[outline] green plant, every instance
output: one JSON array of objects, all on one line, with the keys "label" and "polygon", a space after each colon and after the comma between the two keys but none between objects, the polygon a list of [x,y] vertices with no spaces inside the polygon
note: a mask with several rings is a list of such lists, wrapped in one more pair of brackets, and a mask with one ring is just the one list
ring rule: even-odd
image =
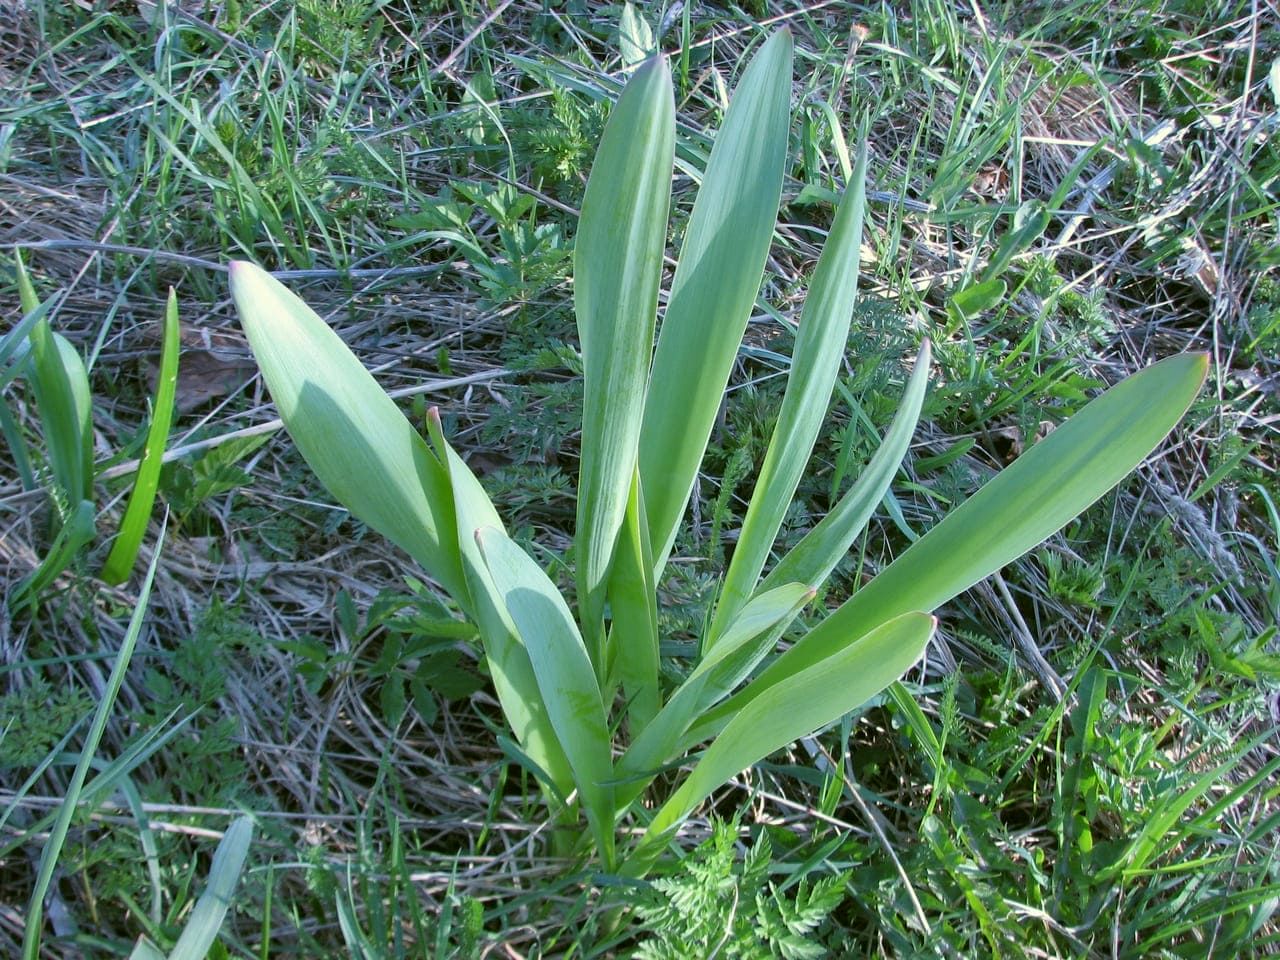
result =
[{"label": "green plant", "polygon": [[140,633],[163,542],[162,531],[146,574],[140,593],[119,651],[114,660],[109,678],[100,697],[65,794],[42,850],[36,879],[27,908],[22,957],[26,960],[34,960],[38,956],[43,929],[44,897],[49,888],[73,818],[82,799],[87,800],[86,780],[122,685]]},{"label": "green plant", "polygon": [[[42,564],[20,581],[9,599],[13,607],[33,602],[97,535],[93,490],[94,475],[92,399],[87,368],[71,342],[51,329],[48,316],[56,306],[56,300],[40,301],[20,257],[15,264],[20,301],[25,317],[0,340],[0,390],[20,375],[27,377],[42,426],[55,533]],[[172,287],[167,301],[159,379],[144,451],[121,524],[100,575],[110,585],[122,584],[132,570],[153,509],[175,401],[179,341],[177,301]],[[35,488],[37,478],[30,469],[24,441],[6,402],[0,397],[0,422],[26,487]]]},{"label": "green plant", "polygon": [[[866,173],[865,138],[810,286],[778,419],[714,611],[701,636],[699,663],[669,692],[659,683],[659,584],[760,285],[778,208],[788,136],[792,41],[785,31],[770,38],[744,73],[713,148],[689,222],[656,348],[652,348],[666,234],[675,135],[671,79],[661,59],[637,69],[607,123],[587,186],[575,249],[575,303],[585,379],[574,567],[577,612],[536,561],[510,539],[477,479],[449,445],[433,410],[425,442],[341,341],[306,305],[257,266],[232,263],[231,293],[285,426],[319,479],[352,513],[408,551],[477,624],[505,717],[565,825],[582,812],[605,867],[638,877],[648,870],[685,817],[720,785],[773,751],[840,718],[895,681],[922,653],[935,629],[930,611],[1043,541],[1126,476],[1170,431],[1198,392],[1208,368],[1205,355],[1182,355],[1154,365],[1104,393],[1032,448],[756,674],[864,528],[906,452],[927,386],[929,344],[923,345],[894,422],[860,479],[827,516],[761,576],[826,412],[853,313]],[[689,774],[652,814],[636,802],[656,777],[710,740]],[[648,825],[630,850],[615,849],[615,827],[629,817]]]},{"label": "green plant", "polygon": [[140,937],[130,955],[130,960],[183,960],[200,960],[207,957],[230,956],[216,939],[231,903],[232,896],[239,882],[252,839],[253,826],[250,817],[242,816],[234,820],[225,832],[212,857],[206,886],[186,916],[180,933],[167,955],[148,937]]},{"label": "green plant", "polygon": [[810,882],[804,875],[780,887],[768,880],[773,851],[768,834],[763,832],[738,864],[737,854],[737,822],[714,821],[711,835],[681,862],[679,874],[652,881],[648,894],[636,910],[650,936],[636,950],[637,960],[681,960],[688,957],[722,956],[729,960],[762,960],[779,957],[789,960],[808,960],[828,955],[828,949],[811,937],[844,898],[845,878],[835,873]]},{"label": "green plant", "polygon": [[[15,265],[23,320],[0,341],[0,357],[9,361],[0,378],[0,388],[22,374],[29,384],[43,429],[50,495],[53,502],[53,539],[42,563],[18,584],[9,601],[15,607],[33,601],[96,535],[92,490],[93,469],[91,396],[86,365],[68,340],[51,329],[47,314],[52,312],[53,302],[41,303],[19,256]],[[19,432],[6,404],[4,411],[5,432],[17,463],[29,463]],[[28,468],[24,480],[32,487],[36,482]]]}]

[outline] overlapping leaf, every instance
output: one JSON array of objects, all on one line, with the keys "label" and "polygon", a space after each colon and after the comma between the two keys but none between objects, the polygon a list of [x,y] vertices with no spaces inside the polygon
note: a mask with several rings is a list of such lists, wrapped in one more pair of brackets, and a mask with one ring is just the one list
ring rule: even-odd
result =
[{"label": "overlapping leaf", "polygon": [[690,218],[657,343],[640,441],[640,470],[656,566],[664,566],[689,497],[762,277],[779,206],[788,137],[792,50],[791,34],[782,30],[769,39],[744,72],[717,138]]},{"label": "overlapping leaf", "polygon": [[605,582],[633,482],[662,270],[674,149],[674,112],[671,82],[665,61],[654,58],[643,65],[628,84],[606,124],[586,189],[574,253],[574,301],[584,366],[584,400],[577,512],[578,584],[584,627],[596,641],[592,653],[598,674],[604,676],[603,636],[597,624],[603,608]]}]

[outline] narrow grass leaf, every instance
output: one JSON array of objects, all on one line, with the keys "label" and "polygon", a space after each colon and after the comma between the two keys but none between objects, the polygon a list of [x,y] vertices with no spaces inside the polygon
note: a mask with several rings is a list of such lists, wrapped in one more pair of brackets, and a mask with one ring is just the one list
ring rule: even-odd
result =
[{"label": "narrow grass leaf", "polygon": [[578,582],[583,628],[596,642],[591,651],[598,675],[604,676],[603,634],[599,625],[608,570],[632,486],[656,316],[666,232],[674,150],[674,103],[667,62],[656,57],[643,65],[627,85],[607,123],[588,179],[574,251],[574,301],[584,366],[584,399],[577,511]]},{"label": "narrow grass leaf", "polygon": [[[93,757],[91,767],[100,768],[96,775],[85,783],[79,795],[79,803],[82,808],[92,807],[100,798],[108,796],[119,788],[133,770],[157,754],[183,731],[196,714],[190,713],[167,729],[162,729],[179,713],[177,707],[157,721],[142,736],[131,741],[126,749],[106,764]],[[6,834],[13,838],[0,841],[0,859],[51,830],[62,812],[60,807],[52,812]],[[55,753],[50,762],[73,767],[81,761],[81,753]]]},{"label": "narrow grass leaf", "polygon": [[457,534],[449,504],[449,482],[444,469],[417,432],[341,339],[303,302],[263,270],[246,262],[233,262],[229,268],[232,295],[257,362],[290,436],[325,488],[353,514],[409,553],[467,610],[467,591],[458,550],[445,546]]},{"label": "narrow grass leaf", "polygon": [[817,585],[823,583],[860,534],[886,493],[906,453],[918,420],[928,384],[931,355],[930,343],[925,339],[916,358],[913,371],[904,390],[898,410],[879,447],[855,483],[830,512],[785,555],[763,580],[758,591],[764,591],[787,582],[799,581]]},{"label": "narrow grass leaf", "polygon": [[640,440],[640,466],[655,562],[659,571],[665,564],[688,500],[762,277],[779,206],[788,139],[792,52],[791,35],[784,30],[772,35],[746,69],[716,139],[689,222],[657,343]]},{"label": "narrow grass leaf", "polygon": [[636,854],[642,864],[655,847],[661,848],[674,830],[698,804],[733,776],[794,740],[810,734],[857,708],[898,678],[922,655],[937,623],[929,614],[912,612],[884,623],[825,659],[790,676],[748,701],[707,749],[684,782],[655,815]]},{"label": "narrow grass leaf", "polygon": [[1158,362],[1106,391],[1036,444],[922,537],[828,618],[788,650],[749,687],[718,708],[718,722],[781,681],[827,659],[854,637],[911,610],[932,610],[1044,541],[1127,476],[1165,437],[1186,411],[1202,386],[1208,367],[1207,354],[1183,354]]},{"label": "narrow grass leaf", "polygon": [[457,540],[474,618],[478,626],[491,676],[504,714],[522,751],[547,778],[546,784],[561,801],[573,792],[573,774],[547,713],[530,658],[506,610],[503,599],[487,568],[474,535],[481,528],[503,529],[501,521],[478,480],[444,438],[438,412],[434,407],[428,414],[429,434],[440,461],[445,465],[450,484],[449,502],[456,518]]},{"label": "narrow grass leaf", "polygon": [[613,866],[613,771],[608,724],[595,672],[567,604],[543,570],[522,549],[497,528],[485,527],[475,533],[483,558],[530,658],[545,707],[572,769],[580,797],[605,865]]},{"label": "narrow grass leaf", "polygon": [[109,584],[118,585],[127,578],[133,566],[153,508],[175,402],[180,340],[176,294],[171,286],[167,304],[157,390],[143,455],[118,533],[102,572],[102,579]]},{"label": "narrow grass leaf", "polygon": [[30,344],[29,336],[35,325],[48,316],[56,302],[55,298],[50,298],[29,311],[24,310],[24,316],[0,338],[0,389],[4,388],[26,369],[25,362],[29,354]]},{"label": "narrow grass leaf", "polygon": [[[1237,749],[1230,758],[1196,779],[1184,790],[1158,804],[1145,819],[1142,827],[1120,856],[1102,871],[1099,880],[1112,880],[1144,870],[1153,861],[1184,842],[1187,832],[1213,829],[1213,824],[1223,809],[1271,782],[1280,765],[1280,758],[1273,759],[1249,776],[1242,778],[1241,757],[1246,755],[1249,748],[1256,749],[1272,739],[1272,734],[1268,733]],[[1230,789],[1213,804],[1205,803],[1206,809],[1198,811],[1192,823],[1181,823],[1183,815],[1195,805],[1204,801],[1213,791],[1221,790],[1224,784],[1230,784]]]},{"label": "narrow grass leaf", "polygon": [[[4,436],[14,464],[15,472],[24,491],[33,491],[38,488],[27,450],[26,443],[16,419],[13,415],[7,398],[0,395],[0,431]],[[3,390],[4,384],[0,382],[0,390]]]},{"label": "narrow grass leaf", "polygon": [[208,955],[231,905],[233,893],[239,880],[252,839],[252,821],[248,816],[242,816],[233,821],[216,848],[211,864],[206,888],[196,902],[180,936],[169,956],[169,960],[203,960]]},{"label": "narrow grass leaf", "polygon": [[42,930],[44,897],[47,893],[73,817],[76,812],[87,775],[119,693],[141,630],[164,538],[163,526],[127,629],[80,752],[80,756],[67,787],[56,819],[42,850],[36,880],[27,909],[22,957],[26,960],[35,960],[39,956]]},{"label": "narrow grass leaf", "polygon": [[16,585],[9,599],[9,607],[16,610],[29,603],[36,603],[43,592],[74,560],[81,550],[96,537],[95,509],[92,502],[86,500],[80,502],[65,518],[46,554],[38,567]]},{"label": "narrow grass leaf", "polygon": [[856,163],[818,263],[805,301],[781,408],[725,579],[706,646],[714,646],[722,629],[753,593],[808,460],[827,412],[833,386],[843,359],[856,298],[864,211],[867,152],[865,136],[859,146]]}]

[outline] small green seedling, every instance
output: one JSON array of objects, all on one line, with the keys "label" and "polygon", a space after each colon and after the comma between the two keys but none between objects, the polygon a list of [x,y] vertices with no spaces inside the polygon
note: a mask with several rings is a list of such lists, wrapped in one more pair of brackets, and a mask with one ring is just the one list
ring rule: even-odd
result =
[{"label": "small green seedling", "polygon": [[[927,385],[930,346],[924,342],[883,443],[854,486],[800,542],[771,564],[775,540],[827,410],[852,318],[864,207],[866,137],[809,288],[780,415],[694,669],[671,691],[659,679],[658,585],[675,539],[761,282],[779,206],[788,139],[792,38],[782,31],[766,41],[742,76],[706,166],[654,346],[671,185],[675,131],[672,85],[665,61],[651,58],[637,69],[612,112],[590,174],[576,241],[574,295],[585,377],[573,596],[565,596],[508,533],[477,479],[449,444],[433,411],[424,441],[346,346],[303,302],[255,265],[234,263],[230,275],[232,294],[261,370],[292,439],[333,497],[420,562],[478,628],[504,715],[563,823],[582,812],[603,865],[629,876],[644,875],[690,812],[719,786],[769,753],[850,713],[902,675],[921,656],[935,629],[931,611],[1051,536],[1133,470],[1174,427],[1202,386],[1208,358],[1186,354],[1157,363],[1106,392],[1036,445],[778,656],[778,643],[864,528],[906,453]],[[660,773],[676,768],[700,750],[655,810],[636,802]],[[618,850],[618,827],[643,825],[639,841]]]},{"label": "small green seedling", "polygon": [[[49,488],[54,508],[55,533],[41,565],[17,583],[8,600],[14,609],[36,601],[42,593],[98,535],[93,489],[94,476],[92,404],[88,372],[81,357],[66,338],[51,329],[48,316],[56,306],[55,299],[40,302],[20,257],[15,262],[23,319],[0,339],[0,390],[19,377],[27,379],[41,423]],[[154,505],[162,460],[174,411],[179,343],[177,297],[171,288],[167,304],[159,379],[143,456],[118,534],[101,573],[103,581],[117,586],[131,574]],[[0,397],[0,423],[27,489],[38,487],[18,424]]]}]

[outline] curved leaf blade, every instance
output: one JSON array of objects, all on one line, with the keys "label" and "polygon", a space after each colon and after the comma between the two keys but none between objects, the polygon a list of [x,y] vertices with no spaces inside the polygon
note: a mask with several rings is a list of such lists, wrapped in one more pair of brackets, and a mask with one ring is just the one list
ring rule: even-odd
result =
[{"label": "curved leaf blade", "polygon": [[920,658],[937,625],[933,616],[914,611],[883,624],[824,659],[793,674],[747,701],[705,752],[687,778],[653,818],[635,856],[642,864],[666,843],[670,835],[698,804],[735,775],[792,741],[808,735],[857,708],[902,675]]},{"label": "curved leaf blade", "polygon": [[604,863],[613,865],[613,771],[608,724],[594,669],[566,602],[541,568],[523,550],[498,529],[487,526],[475,532],[482,556],[529,656],[541,696],[557,736],[571,766],[580,796]]},{"label": "curved leaf blade", "polygon": [[779,206],[788,138],[792,51],[791,34],[784,30],[772,35],[747,68],[733,96],[723,126],[715,139],[703,183],[692,211],[655,352],[640,440],[640,467],[657,573],[664,566],[692,488],[763,274]]},{"label": "curved leaf blade", "polygon": [[721,629],[753,593],[818,436],[844,354],[854,310],[860,264],[860,249],[864,215],[867,154],[866,138],[862,137],[853,171],[817,265],[804,304],[781,410],[726,574],[707,644],[713,647]]},{"label": "curved leaf blade", "polygon": [[930,342],[926,339],[922,344],[896,414],[879,447],[855,483],[831,511],[784,556],[765,578],[757,592],[797,580],[814,584],[823,583],[863,530],[886,493],[907,451],[918,420],[928,384],[931,358]]},{"label": "curved leaf blade", "polygon": [[[574,251],[574,301],[584,365],[584,398],[577,517],[579,599],[588,636],[597,635],[608,571],[632,487],[656,317],[666,233],[674,151],[674,105],[671,81],[664,59],[655,58],[645,63],[628,83],[607,122],[587,184]],[[603,676],[603,650],[592,650],[598,674]]]},{"label": "curved leaf blade", "polygon": [[428,431],[437,456],[445,466],[451,487],[451,507],[456,518],[457,544],[472,605],[472,614],[478,627],[490,673],[503,713],[520,747],[545,778],[549,793],[562,800],[573,791],[573,774],[547,712],[528,653],[506,609],[503,599],[486,566],[474,533],[484,526],[506,533],[501,520],[477,478],[445,440],[437,409],[428,412]]},{"label": "curved leaf blade", "polygon": [[171,286],[167,303],[157,390],[143,455],[117,536],[102,571],[102,579],[111,586],[123,583],[132,569],[153,509],[175,403],[179,347],[180,343],[176,294]]},{"label": "curved leaf blade", "polygon": [[225,832],[213,855],[207,885],[188,917],[182,933],[169,956],[169,960],[203,960],[209,953],[232,902],[232,896],[239,881],[252,839],[252,821],[248,816],[243,816],[236,819]]},{"label": "curved leaf blade", "polygon": [[421,437],[342,340],[305,303],[266,272],[247,262],[230,263],[230,289],[249,342],[280,415],[300,452],[327,490],[358,518],[408,552],[469,612],[470,605],[458,550],[449,543],[456,539],[446,474]]},{"label": "curved leaf blade", "polygon": [[661,767],[677,755],[681,740],[695,719],[734,688],[772,647],[798,613],[816,594],[806,584],[794,583],[767,592],[749,602],[729,626],[717,647],[703,658],[648,726],[635,739],[617,765],[617,807],[623,808],[636,798]]},{"label": "curved leaf blade", "polygon": [[719,722],[771,687],[829,657],[852,635],[858,635],[913,609],[932,610],[1043,542],[1121,481],[1168,435],[1198,394],[1208,370],[1207,354],[1183,354],[1158,362],[1110,388],[1036,444],[929,531],[829,617],[776,660],[751,686],[706,718]]},{"label": "curved leaf blade", "polygon": [[[15,262],[22,311],[29,316],[35,312],[40,318],[29,325],[29,348],[30,380],[43,430],[50,470],[66,501],[67,508],[73,510],[81,501],[92,500],[93,461],[92,450],[92,405],[87,371],[83,360],[73,346],[60,334],[53,332],[49,322],[47,305],[40,303],[20,255]],[[5,340],[7,349],[14,346],[13,341]]]}]

